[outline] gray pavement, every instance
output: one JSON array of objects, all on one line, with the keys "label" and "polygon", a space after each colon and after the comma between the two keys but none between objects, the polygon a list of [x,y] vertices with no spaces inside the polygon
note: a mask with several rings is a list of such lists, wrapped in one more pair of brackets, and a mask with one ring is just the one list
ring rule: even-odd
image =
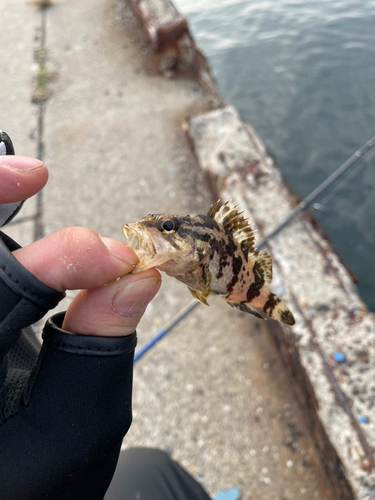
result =
[{"label": "gray pavement", "polygon": [[[48,71],[54,75],[44,117],[44,160],[50,171],[50,180],[43,193],[43,221],[46,234],[67,226],[85,225],[105,236],[122,239],[121,224],[133,221],[150,212],[188,213],[205,212],[212,201],[181,125],[186,116],[215,107],[215,98],[190,79],[162,79],[154,70],[151,54],[127,2],[107,0],[56,0],[55,5],[46,11],[46,44],[48,51]],[[167,449],[213,494],[222,488],[236,486],[242,490],[244,500],[335,499],[322,471],[306,424],[275,349],[261,323],[225,305],[221,299],[212,299],[210,309],[200,306],[168,336],[136,364],[134,376],[134,421],[123,446],[146,445]],[[1,128],[12,136],[18,154],[35,155],[38,147],[35,137],[38,107],[30,102],[35,38],[41,23],[41,13],[32,5],[19,0],[7,0],[0,5],[0,20],[7,19],[0,31],[2,51],[9,55],[0,59]],[[185,286],[164,276],[162,289],[147,311],[138,331],[140,346],[192,299]],[[8,232],[24,245],[32,239],[31,222],[10,227]],[[36,203],[31,200],[26,207],[32,215]],[[68,294],[64,308],[74,294]]]}]

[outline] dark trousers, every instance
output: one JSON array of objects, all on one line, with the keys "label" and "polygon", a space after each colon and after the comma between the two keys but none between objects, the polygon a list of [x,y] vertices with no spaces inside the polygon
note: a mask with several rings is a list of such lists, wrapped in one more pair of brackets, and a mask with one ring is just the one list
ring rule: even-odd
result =
[{"label": "dark trousers", "polygon": [[160,450],[151,448],[132,448],[121,452],[116,470],[110,486],[103,500],[211,500],[208,495],[196,480],[189,475],[179,464],[171,459],[167,454]]}]

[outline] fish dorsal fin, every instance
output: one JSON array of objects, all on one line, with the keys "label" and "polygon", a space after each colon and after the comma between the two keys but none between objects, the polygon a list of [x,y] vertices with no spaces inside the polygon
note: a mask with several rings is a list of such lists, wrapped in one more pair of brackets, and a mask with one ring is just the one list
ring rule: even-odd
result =
[{"label": "fish dorsal fin", "polygon": [[249,255],[252,261],[257,263],[257,267],[260,273],[264,280],[264,285],[267,286],[272,282],[272,257],[267,251],[261,250],[261,251],[253,253]]},{"label": "fish dorsal fin", "polygon": [[230,201],[227,202],[219,208],[218,206],[219,200],[215,205],[210,208],[209,213],[214,219],[218,223],[222,224],[227,232],[231,233],[245,254],[256,252],[254,244],[255,238],[254,232],[249,224],[249,220],[244,218],[243,213],[238,211],[239,206],[238,205],[233,208],[229,208]]},{"label": "fish dorsal fin", "polygon": [[213,205],[211,205],[209,210],[208,211],[207,216],[212,217],[210,218],[215,218],[215,216],[218,211],[220,207],[220,199]]}]

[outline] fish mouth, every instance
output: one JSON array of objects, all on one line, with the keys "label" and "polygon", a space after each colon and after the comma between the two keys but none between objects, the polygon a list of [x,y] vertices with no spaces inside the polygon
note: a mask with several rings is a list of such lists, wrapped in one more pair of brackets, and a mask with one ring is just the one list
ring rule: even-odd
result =
[{"label": "fish mouth", "polygon": [[172,259],[170,253],[161,251],[160,247],[157,247],[158,241],[155,242],[150,231],[141,224],[133,223],[135,224],[125,224],[122,226],[122,230],[125,237],[125,242],[136,254],[140,261],[138,265],[133,269],[132,273],[135,274],[148,269],[161,266]]},{"label": "fish mouth", "polygon": [[152,240],[148,232],[144,230],[143,225],[123,224],[122,229],[125,238],[125,242],[137,255],[140,261],[133,271],[134,274],[152,267],[150,263],[156,254],[156,250]]},{"label": "fish mouth", "polygon": [[[144,249],[144,243],[145,239],[148,239],[146,234],[141,234],[145,231],[140,231],[128,224],[124,224],[122,227],[122,230],[125,237],[125,242],[127,246],[128,246],[138,255],[139,252]],[[152,247],[153,253],[155,253],[155,249],[156,248]]]}]

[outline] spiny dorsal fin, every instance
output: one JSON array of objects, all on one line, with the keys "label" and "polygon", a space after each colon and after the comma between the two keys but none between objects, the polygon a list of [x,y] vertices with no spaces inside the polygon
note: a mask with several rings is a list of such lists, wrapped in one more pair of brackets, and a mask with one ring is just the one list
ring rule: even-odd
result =
[{"label": "spiny dorsal fin", "polygon": [[223,219],[227,213],[231,210],[229,206],[231,200],[229,201],[228,201],[220,207],[218,207],[220,200],[213,206],[216,207],[215,210],[213,217],[218,223],[222,223],[223,221]]},{"label": "spiny dorsal fin", "polygon": [[215,218],[216,213],[218,212],[220,203],[220,199],[213,205],[211,205],[209,210],[208,211],[207,216],[214,218]]},{"label": "spiny dorsal fin", "polygon": [[239,205],[238,205],[231,209],[229,205],[230,200],[223,205],[219,208],[217,208],[219,201],[214,206],[210,208],[209,213],[210,214],[214,211],[213,217],[216,221],[224,226],[229,232],[233,232],[240,228],[248,226],[247,219],[244,219],[243,212],[239,213],[238,211]]},{"label": "spiny dorsal fin", "polygon": [[266,251],[262,250],[254,253],[250,253],[250,257],[253,262],[257,262],[258,266],[257,267],[264,280],[264,285],[267,286],[272,282],[272,256]]},{"label": "spiny dorsal fin", "polygon": [[227,202],[218,209],[219,200],[215,205],[211,207],[208,214],[212,216],[215,220],[217,222],[223,225],[228,232],[232,233],[235,239],[242,249],[245,254],[256,252],[254,244],[255,238],[254,232],[249,224],[248,219],[244,219],[243,212],[238,213],[238,205],[231,209],[230,206],[230,201]]}]

